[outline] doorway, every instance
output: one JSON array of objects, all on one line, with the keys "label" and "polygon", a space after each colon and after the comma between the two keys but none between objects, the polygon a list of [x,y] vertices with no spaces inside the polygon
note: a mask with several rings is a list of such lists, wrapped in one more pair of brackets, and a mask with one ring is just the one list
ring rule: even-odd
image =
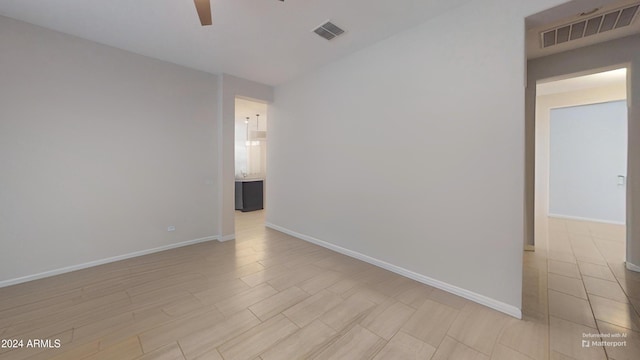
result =
[{"label": "doorway", "polygon": [[573,256],[588,263],[624,262],[626,258],[626,209],[627,147],[627,68],[622,68],[585,75],[538,81],[536,86],[535,153],[535,246],[546,247],[550,257],[561,261],[564,256]]},{"label": "doorway", "polygon": [[242,237],[253,231],[263,229],[265,220],[265,193],[267,178],[267,103],[241,98],[235,98],[235,134],[234,145],[235,167],[235,221],[236,227],[235,232],[237,237]]}]

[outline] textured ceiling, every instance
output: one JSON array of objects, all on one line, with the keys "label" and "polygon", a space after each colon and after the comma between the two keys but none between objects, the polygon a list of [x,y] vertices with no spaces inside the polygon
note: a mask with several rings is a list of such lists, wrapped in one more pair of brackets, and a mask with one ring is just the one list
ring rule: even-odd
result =
[{"label": "textured ceiling", "polygon": [[[470,0],[287,0],[283,2],[275,0],[212,0],[213,26],[201,27],[192,0],[1,0],[0,15],[2,15],[137,53],[212,73],[226,73],[271,85],[276,85],[425,21]],[[316,36],[311,30],[329,18],[347,31],[343,36],[329,42]]]}]

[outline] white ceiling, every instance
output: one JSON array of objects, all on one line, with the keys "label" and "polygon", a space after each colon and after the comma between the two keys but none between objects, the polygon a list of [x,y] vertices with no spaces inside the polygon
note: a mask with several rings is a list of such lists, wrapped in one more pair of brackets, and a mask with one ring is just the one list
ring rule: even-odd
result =
[{"label": "white ceiling", "polygon": [[[212,0],[213,26],[201,27],[192,0],[1,0],[0,14],[9,17],[137,53],[212,73],[226,73],[271,85],[283,83],[301,74],[423,22],[470,0],[284,0]],[[329,19],[346,30],[346,34],[329,42],[315,35],[311,30]]]},{"label": "white ceiling", "polygon": [[[532,59],[616,39],[634,34],[640,33],[640,16],[637,16],[634,22],[629,26],[557,45],[546,48],[541,48],[541,32],[569,23],[601,14],[632,4],[637,4],[640,0],[574,0],[531,16],[526,19],[527,35],[527,58]],[[587,16],[580,16],[581,13],[590,11],[598,8],[598,11]]]},{"label": "white ceiling", "polygon": [[260,121],[266,123],[267,115],[267,104],[240,98],[235,98],[235,121],[238,123],[244,123],[248,116],[252,122],[256,120],[256,114],[259,114]]},{"label": "white ceiling", "polygon": [[587,75],[552,81],[537,84],[536,94],[539,96],[561,93],[600,87],[614,85],[620,85],[624,86],[626,83],[627,69],[625,68]]}]

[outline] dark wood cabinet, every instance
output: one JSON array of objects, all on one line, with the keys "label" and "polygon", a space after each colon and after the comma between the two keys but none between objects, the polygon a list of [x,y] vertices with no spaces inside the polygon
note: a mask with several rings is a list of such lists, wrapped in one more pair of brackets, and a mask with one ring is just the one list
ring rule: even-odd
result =
[{"label": "dark wood cabinet", "polygon": [[263,209],[263,201],[264,193],[263,188],[264,184],[264,180],[236,180],[235,185],[235,209],[245,212]]}]

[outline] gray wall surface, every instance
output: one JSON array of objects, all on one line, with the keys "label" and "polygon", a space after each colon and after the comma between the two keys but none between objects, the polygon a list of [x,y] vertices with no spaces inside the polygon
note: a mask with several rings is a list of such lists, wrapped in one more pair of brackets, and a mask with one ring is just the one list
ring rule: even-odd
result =
[{"label": "gray wall surface", "polygon": [[549,215],[554,216],[607,222],[625,224],[625,214],[626,186],[618,183],[618,175],[626,177],[627,157],[627,101],[618,101],[551,109],[550,114],[550,151],[549,194]]}]

